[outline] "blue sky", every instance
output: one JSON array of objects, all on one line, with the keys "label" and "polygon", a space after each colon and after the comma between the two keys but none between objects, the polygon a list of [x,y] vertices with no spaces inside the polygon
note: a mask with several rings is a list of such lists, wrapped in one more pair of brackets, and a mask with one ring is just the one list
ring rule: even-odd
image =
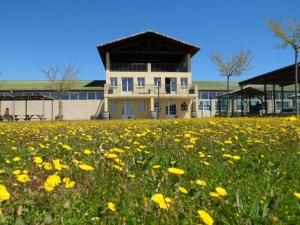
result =
[{"label": "blue sky", "polygon": [[241,77],[235,79],[240,80],[272,70],[293,63],[293,51],[289,49],[277,49],[273,47],[279,41],[267,28],[265,23],[266,19],[299,18],[300,0],[292,0],[191,0],[111,0],[107,1],[93,0],[0,0],[0,69],[3,73],[3,78],[7,80],[16,79],[45,79],[44,75],[40,72],[39,67],[45,67],[49,65],[74,63],[80,68],[80,79],[105,79],[105,74],[103,66],[96,49],[96,45],[128,35],[150,29],[202,47],[201,51],[193,58],[192,71],[194,80],[222,80],[210,58],[211,52],[216,51],[227,58],[240,49],[252,49],[254,57],[252,63],[252,69]]}]

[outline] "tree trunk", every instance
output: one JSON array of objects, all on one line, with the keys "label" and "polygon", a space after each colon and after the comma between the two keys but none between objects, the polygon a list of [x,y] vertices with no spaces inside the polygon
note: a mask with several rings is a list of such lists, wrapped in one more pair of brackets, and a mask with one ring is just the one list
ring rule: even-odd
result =
[{"label": "tree trunk", "polygon": [[60,120],[64,119],[63,118],[63,104],[61,99],[61,95],[63,94],[59,93],[59,97],[58,108],[58,115],[57,119]]},{"label": "tree trunk", "polygon": [[227,116],[229,116],[229,78],[231,77],[227,76]]},{"label": "tree trunk", "polygon": [[299,114],[298,99],[298,49],[295,49],[295,96],[296,112],[297,117]]}]

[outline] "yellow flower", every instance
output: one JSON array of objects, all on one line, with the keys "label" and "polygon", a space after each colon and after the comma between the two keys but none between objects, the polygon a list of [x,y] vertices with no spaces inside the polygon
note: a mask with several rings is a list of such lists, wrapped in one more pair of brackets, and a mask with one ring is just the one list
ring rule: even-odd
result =
[{"label": "yellow flower", "polygon": [[223,197],[228,195],[226,190],[225,189],[221,187],[218,187],[215,189],[217,193],[221,196],[223,196]]},{"label": "yellow flower", "polygon": [[12,172],[14,175],[18,175],[22,172],[20,170],[16,170]]},{"label": "yellow flower", "polygon": [[38,157],[34,157],[34,163],[39,164],[40,164],[44,161],[43,160],[42,158],[37,156]]},{"label": "yellow flower", "polygon": [[25,174],[19,174],[21,175],[17,175],[17,180],[20,182],[25,183],[29,181],[30,181],[30,179],[29,175]]},{"label": "yellow flower", "polygon": [[54,188],[61,183],[61,179],[58,175],[54,174],[55,175],[50,175],[46,180],[44,183],[44,189],[49,192],[53,191]]},{"label": "yellow flower", "polygon": [[4,185],[0,184],[0,202],[5,201],[3,200],[8,200],[10,197],[10,193],[9,193]]},{"label": "yellow flower", "polygon": [[220,195],[216,192],[211,192],[208,194],[212,197],[220,197]]},{"label": "yellow flower", "polygon": [[179,187],[178,190],[182,193],[187,194],[188,193],[187,189],[186,189],[183,187]]},{"label": "yellow flower", "polygon": [[239,156],[233,156],[232,158],[235,160],[240,160],[242,158]]},{"label": "yellow flower", "polygon": [[202,220],[204,224],[209,225],[213,225],[213,221],[214,222],[212,218],[206,211],[202,210],[198,210],[198,214],[201,219]]},{"label": "yellow flower", "polygon": [[157,204],[158,204],[158,205],[160,208],[168,210],[170,206],[170,204],[172,201],[170,198],[166,197],[164,197],[164,195],[160,193],[156,194],[154,194],[151,199],[151,200]]},{"label": "yellow flower", "polygon": [[64,179],[63,177],[64,187],[68,189],[69,189],[74,187],[75,185],[75,181],[71,181],[70,178],[65,177]]},{"label": "yellow flower", "polygon": [[153,165],[152,168],[155,169],[161,168],[161,165]]},{"label": "yellow flower", "polygon": [[85,149],[83,153],[87,155],[93,154],[92,153],[92,151],[88,149],[86,149],[86,151]]},{"label": "yellow flower", "polygon": [[296,198],[300,200],[300,193],[295,192],[294,195]]},{"label": "yellow flower", "polygon": [[43,166],[45,170],[52,170],[52,168],[53,168],[51,163],[47,162],[43,162]]},{"label": "yellow flower", "polygon": [[21,157],[14,157],[13,160],[14,161],[16,162],[21,160]]},{"label": "yellow flower", "polygon": [[80,166],[79,164],[79,168],[83,170],[88,171],[94,170],[95,169],[91,166],[85,164],[81,164]]},{"label": "yellow flower", "polygon": [[133,174],[128,174],[127,177],[131,179],[134,179],[136,176]]},{"label": "yellow flower", "polygon": [[72,149],[71,146],[65,144],[61,146],[63,147],[62,148],[66,150],[71,150]]},{"label": "yellow flower", "polygon": [[122,167],[117,165],[113,165],[114,168],[120,171],[123,171],[123,168]]},{"label": "yellow flower", "polygon": [[10,148],[12,149],[10,150],[16,151],[17,149],[18,148],[14,146]]},{"label": "yellow flower", "polygon": [[126,152],[122,149],[118,148],[113,148],[113,151],[119,153],[124,153]]},{"label": "yellow flower", "polygon": [[60,161],[60,159],[55,159],[57,160],[53,160],[52,162],[55,169],[60,171],[62,168]]},{"label": "yellow flower", "polygon": [[116,207],[114,203],[112,202],[108,202],[107,206],[109,210],[112,210],[110,211],[115,212],[116,211]]},{"label": "yellow flower", "polygon": [[203,180],[199,179],[197,181],[196,179],[196,184],[202,186],[206,186],[207,182]]},{"label": "yellow flower", "polygon": [[118,155],[114,153],[105,153],[104,156],[105,157],[110,159],[117,158],[118,158]]},{"label": "yellow flower", "polygon": [[173,174],[180,175],[184,174],[186,172],[184,170],[172,167],[170,168],[168,168],[168,172]]},{"label": "yellow flower", "polygon": [[0,170],[0,174],[2,174],[6,172],[4,171],[6,170],[2,169]]}]

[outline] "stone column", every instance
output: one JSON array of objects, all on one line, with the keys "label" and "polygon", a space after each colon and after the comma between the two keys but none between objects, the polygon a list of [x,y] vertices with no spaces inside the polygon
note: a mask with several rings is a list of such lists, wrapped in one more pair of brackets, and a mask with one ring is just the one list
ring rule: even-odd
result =
[{"label": "stone column", "polygon": [[150,118],[154,119],[157,118],[157,112],[155,111],[154,102],[154,97],[151,97],[150,100]]},{"label": "stone column", "polygon": [[194,98],[192,100],[192,105],[191,109],[192,107],[191,114],[192,119],[193,118],[197,118],[197,100],[198,99]]},{"label": "stone column", "polygon": [[109,119],[108,104],[108,100],[106,96],[104,99],[104,106],[103,119]]}]

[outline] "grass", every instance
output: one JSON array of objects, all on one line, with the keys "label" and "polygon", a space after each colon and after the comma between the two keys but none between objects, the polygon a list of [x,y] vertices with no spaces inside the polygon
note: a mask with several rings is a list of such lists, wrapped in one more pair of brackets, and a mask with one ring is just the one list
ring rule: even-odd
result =
[{"label": "grass", "polygon": [[[212,224],[197,212],[202,209],[214,220],[213,224],[237,225],[272,224],[300,224],[299,200],[295,195],[300,189],[300,120],[295,118],[268,118],[264,119],[250,118],[235,119],[226,118],[198,119],[119,121],[38,122],[0,123],[0,180],[11,196],[7,199],[0,190],[0,204],[1,210],[0,223],[7,224],[199,224]],[[169,173],[168,167],[182,170],[184,174]],[[49,176],[56,174],[62,179],[55,183]],[[154,194],[161,194],[163,198],[153,201]],[[82,170],[82,165],[90,166],[92,170]],[[215,191],[217,187],[222,188],[226,194]],[[62,181],[68,177],[73,184]],[[24,174],[31,180],[21,179]],[[199,185],[199,180],[203,180],[205,185]]]}]

